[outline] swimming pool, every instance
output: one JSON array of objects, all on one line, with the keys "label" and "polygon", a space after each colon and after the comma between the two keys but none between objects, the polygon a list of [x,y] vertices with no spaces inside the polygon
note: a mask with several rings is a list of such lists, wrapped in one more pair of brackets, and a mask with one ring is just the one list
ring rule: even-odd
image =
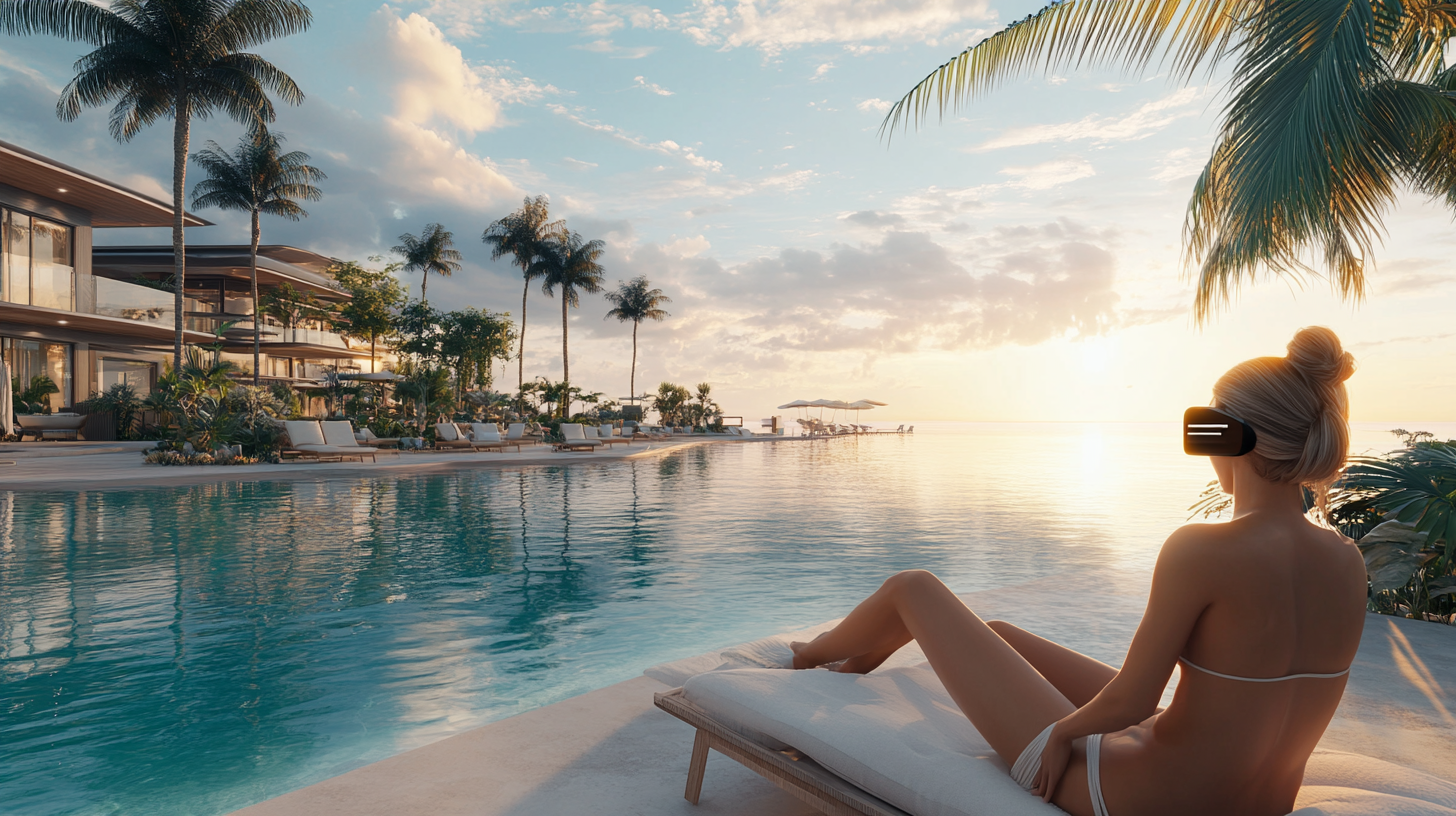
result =
[{"label": "swimming pool", "polygon": [[695,447],[649,459],[417,477],[233,484],[94,492],[0,494],[0,810],[25,814],[221,814],[466,729],[635,676],[649,665],[834,617],[895,569],[924,566],[965,592],[1106,565],[1145,568],[1209,476],[1207,464],[1178,453],[1177,426],[967,425],[904,437]]}]

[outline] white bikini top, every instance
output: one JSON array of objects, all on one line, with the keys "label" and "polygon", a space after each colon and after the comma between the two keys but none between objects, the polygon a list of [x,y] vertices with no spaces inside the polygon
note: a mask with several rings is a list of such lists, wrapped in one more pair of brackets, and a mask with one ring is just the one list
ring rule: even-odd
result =
[{"label": "white bikini top", "polygon": [[1314,679],[1331,679],[1344,676],[1349,673],[1350,668],[1334,673],[1301,673],[1269,678],[1254,678],[1225,674],[1202,667],[1185,658],[1180,657],[1179,662],[1193,668],[1210,675],[1230,680],[1265,683],[1307,678]]}]

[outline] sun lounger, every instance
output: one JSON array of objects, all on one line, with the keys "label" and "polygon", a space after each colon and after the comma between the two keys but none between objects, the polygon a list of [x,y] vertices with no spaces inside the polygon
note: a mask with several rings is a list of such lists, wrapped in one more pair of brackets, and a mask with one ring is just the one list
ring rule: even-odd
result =
[{"label": "sun lounger", "polygon": [[400,440],[399,438],[385,438],[377,437],[369,428],[365,427],[355,433],[355,437],[358,442],[371,447],[398,447]]},{"label": "sun lounger", "polygon": [[498,427],[493,423],[471,423],[471,441],[476,450],[490,450],[503,451],[505,446],[510,445],[520,449],[520,444],[513,442],[509,442],[501,438]]},{"label": "sun lounger", "polygon": [[603,425],[595,429],[599,440],[605,445],[609,447],[616,444],[630,444],[630,438],[625,438],[613,435],[613,428],[608,425]]},{"label": "sun lounger", "polygon": [[440,450],[444,449],[473,451],[474,447],[471,441],[463,436],[454,423],[435,423],[436,437],[435,449]]},{"label": "sun lounger", "polygon": [[[868,675],[845,675],[821,670],[737,669],[707,672],[690,677],[681,688],[656,695],[656,706],[698,729],[690,760],[686,797],[695,804],[700,796],[708,750],[718,750],[826,813],[884,816],[973,816],[1059,816],[1063,812],[1023,790],[1010,778],[1005,765],[955,705],[928,664],[881,669]],[[1456,816],[1456,784],[1378,759],[1320,749],[1310,758],[1294,816]]]},{"label": "sun lounger", "polygon": [[347,421],[325,421],[320,423],[324,438],[325,444],[336,449],[344,457],[354,457],[362,460],[366,455],[371,461],[375,461],[377,448],[359,445],[355,438],[352,424]]},{"label": "sun lounger", "polygon": [[290,446],[284,451],[297,453],[300,457],[321,461],[326,459],[340,461],[347,456],[361,458],[368,455],[372,459],[376,449],[359,446],[353,441],[351,425],[348,431],[350,445],[344,446],[327,444],[323,429],[318,421],[292,420],[283,422]]},{"label": "sun lounger", "polygon": [[507,429],[507,435],[504,440],[508,443],[517,445],[518,451],[521,445],[531,445],[540,444],[541,440],[525,434],[525,423],[510,423]]},{"label": "sun lounger", "polygon": [[604,443],[598,439],[587,439],[582,424],[564,423],[560,426],[564,441],[555,443],[554,449],[558,451],[594,451]]}]

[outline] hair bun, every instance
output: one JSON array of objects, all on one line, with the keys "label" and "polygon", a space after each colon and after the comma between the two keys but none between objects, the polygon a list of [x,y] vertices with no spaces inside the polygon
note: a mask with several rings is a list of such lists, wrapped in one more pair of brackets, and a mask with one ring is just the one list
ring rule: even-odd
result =
[{"label": "hair bun", "polygon": [[1324,388],[1331,388],[1342,384],[1355,372],[1354,356],[1343,350],[1339,339],[1333,331],[1324,327],[1307,327],[1299,330],[1287,347],[1287,360],[1310,384]]}]

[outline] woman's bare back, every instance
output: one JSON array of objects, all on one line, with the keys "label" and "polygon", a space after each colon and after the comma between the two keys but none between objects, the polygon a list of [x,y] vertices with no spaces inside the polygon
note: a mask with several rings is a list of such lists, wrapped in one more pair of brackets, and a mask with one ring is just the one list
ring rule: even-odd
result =
[{"label": "woman's bare back", "polygon": [[1345,684],[1345,677],[1256,682],[1215,676],[1198,668],[1242,678],[1273,678],[1302,673],[1334,674],[1348,668],[1358,648],[1365,612],[1366,577],[1362,558],[1349,540],[1293,514],[1252,513],[1225,524],[1191,526],[1179,531],[1177,545],[1197,552],[1199,590],[1209,596],[1181,655],[1195,666],[1184,665],[1172,705],[1143,724],[1106,736],[1102,742],[1103,788],[1111,811],[1121,816],[1175,812],[1191,814],[1288,814],[1302,782],[1304,765],[1337,707]]}]

